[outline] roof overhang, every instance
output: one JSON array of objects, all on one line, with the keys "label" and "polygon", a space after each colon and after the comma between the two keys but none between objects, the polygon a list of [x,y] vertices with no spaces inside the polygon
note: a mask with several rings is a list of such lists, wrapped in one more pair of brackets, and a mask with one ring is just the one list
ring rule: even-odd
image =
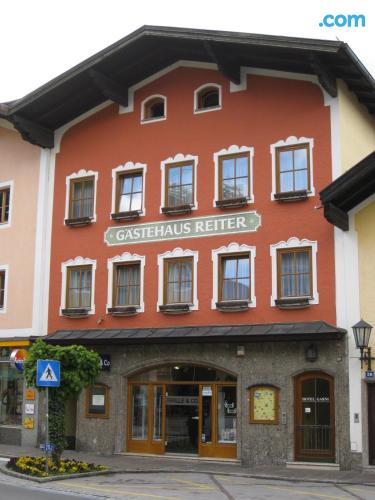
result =
[{"label": "roof overhang", "polygon": [[349,228],[349,218],[348,213],[359,204],[375,193],[375,151],[362,160],[356,165],[342,175],[320,192],[320,198],[324,207],[324,216],[329,222],[347,232]]},{"label": "roof overhang", "polygon": [[53,344],[62,345],[80,344],[85,345],[113,345],[158,344],[215,343],[220,342],[231,343],[242,342],[309,341],[340,339],[346,334],[346,330],[332,326],[322,321],[299,323],[280,323],[245,325],[217,326],[205,326],[166,328],[113,329],[77,330],[59,330],[45,338],[46,342]]},{"label": "roof overhang", "polygon": [[218,31],[149,26],[144,26],[42,86],[21,99],[0,105],[0,117],[10,120],[28,142],[47,148],[54,147],[54,131],[76,118],[108,100],[124,105],[128,102],[128,88],[180,60],[215,63],[224,76],[237,85],[240,81],[240,67],[248,67],[270,69],[296,73],[316,75],[323,88],[332,96],[337,96],[336,79],[342,79],[371,113],[375,115],[375,81],[346,43],[333,41]]}]

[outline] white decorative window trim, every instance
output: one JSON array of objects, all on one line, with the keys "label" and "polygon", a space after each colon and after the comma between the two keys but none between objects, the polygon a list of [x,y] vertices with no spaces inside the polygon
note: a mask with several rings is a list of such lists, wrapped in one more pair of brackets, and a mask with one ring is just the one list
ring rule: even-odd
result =
[{"label": "white decorative window trim", "polygon": [[67,268],[70,267],[91,265],[92,267],[91,297],[91,302],[90,309],[88,312],[89,315],[95,315],[95,300],[94,302],[95,294],[95,277],[96,265],[97,261],[89,258],[85,258],[78,256],[73,259],[71,259],[61,264],[62,280],[61,295],[60,316],[62,316],[62,310],[66,308],[66,299],[67,277]]},{"label": "white decorative window trim", "polygon": [[198,282],[197,268],[198,260],[198,251],[193,251],[188,249],[184,250],[179,247],[171,251],[166,252],[157,256],[158,270],[158,296],[157,311],[160,311],[160,306],[164,304],[164,260],[167,259],[174,258],[193,257],[193,303],[190,310],[198,310],[197,284]]},{"label": "white decorative window trim", "polygon": [[0,271],[5,271],[5,275],[4,292],[4,304],[2,308],[0,308],[0,314],[5,314],[7,311],[7,303],[8,293],[9,273],[9,265],[5,264],[1,265],[0,266]]},{"label": "white decorative window trim", "polygon": [[143,216],[146,214],[145,203],[145,189],[146,179],[147,165],[142,163],[134,163],[129,161],[112,169],[112,196],[111,213],[116,213],[117,209],[116,204],[117,180],[118,174],[125,173],[133,171],[142,171],[143,176],[142,183],[142,212],[138,215]]},{"label": "white decorative window trim", "polygon": [[[145,124],[157,122],[166,120],[167,118],[167,97],[163,95],[159,94],[156,94],[149,96],[142,101],[141,104],[141,124]],[[152,118],[146,118],[145,115],[145,108],[147,103],[152,100],[158,98],[163,99],[164,103],[164,116],[160,117]]]},{"label": "white decorative window trim", "polygon": [[250,292],[251,300],[248,305],[249,308],[256,308],[255,283],[255,267],[256,247],[232,242],[227,246],[223,246],[217,249],[212,250],[213,272],[213,297],[211,303],[211,309],[217,309],[216,304],[218,302],[219,290],[219,257],[222,255],[228,255],[238,253],[250,253]]},{"label": "white decorative window trim", "polygon": [[277,251],[280,249],[311,247],[312,267],[312,299],[308,300],[310,304],[319,304],[319,295],[317,289],[317,267],[316,258],[318,247],[318,242],[305,239],[300,240],[296,237],[291,237],[286,241],[281,241],[278,243],[270,246],[270,251],[272,266],[272,287],[271,306],[275,307],[275,302],[278,298],[278,294],[277,285],[278,281],[277,258]]},{"label": "white decorative window trim", "polygon": [[123,263],[128,263],[132,262],[140,264],[140,301],[139,308],[137,308],[137,312],[144,312],[144,279],[145,257],[137,254],[132,254],[128,252],[125,252],[120,255],[118,255],[112,258],[108,259],[107,263],[108,271],[108,281],[107,308],[107,312],[108,314],[108,309],[113,307],[113,284],[114,268],[114,264]]},{"label": "white decorative window trim", "polygon": [[237,154],[242,153],[249,153],[249,163],[250,189],[248,199],[248,203],[254,203],[255,197],[254,198],[253,175],[253,168],[254,148],[249,146],[243,146],[231,145],[226,149],[222,149],[219,151],[214,153],[213,155],[215,170],[215,197],[213,201],[213,206],[216,207],[216,202],[219,201],[219,192],[220,172],[219,163],[220,157],[224,156]]},{"label": "white decorative window trim", "polygon": [[[194,90],[193,113],[195,114],[199,114],[209,112],[217,111],[222,109],[222,87],[220,84],[214,83],[206,83]],[[201,91],[205,89],[206,88],[217,88],[219,92],[219,105],[214,107],[201,109],[198,108],[198,96]]]},{"label": "white decorative window trim", "polygon": [[8,180],[10,181],[0,182],[0,190],[3,189],[9,188],[10,189],[9,200],[9,210],[8,221],[4,223],[0,223],[0,229],[10,228],[11,226],[13,210],[14,187],[14,181],[12,180]]},{"label": "white decorative window trim", "polygon": [[66,177],[66,197],[65,214],[64,225],[66,219],[69,219],[70,194],[71,186],[71,181],[81,178],[90,177],[94,177],[94,198],[93,215],[92,222],[96,222],[97,217],[96,213],[96,209],[97,189],[98,173],[91,170],[86,170],[82,169]]},{"label": "white decorative window trim", "polygon": [[270,151],[272,159],[272,185],[271,200],[275,201],[275,194],[277,193],[276,186],[277,185],[276,178],[276,149],[281,147],[290,146],[295,146],[301,144],[309,144],[309,153],[310,175],[310,189],[306,195],[310,197],[315,195],[315,189],[313,181],[313,155],[314,139],[310,138],[302,137],[298,138],[295,136],[290,136],[285,140],[280,140],[275,143],[270,145]]},{"label": "white decorative window trim", "polygon": [[193,160],[194,165],[193,170],[194,168],[193,176],[194,174],[194,197],[192,210],[198,210],[197,191],[197,176],[198,156],[190,155],[186,155],[179,153],[174,156],[176,157],[171,157],[161,162],[161,183],[162,181],[161,190],[161,198],[160,213],[162,213],[162,209],[165,205],[165,194],[166,179],[165,174],[166,166],[182,162],[192,162]]}]

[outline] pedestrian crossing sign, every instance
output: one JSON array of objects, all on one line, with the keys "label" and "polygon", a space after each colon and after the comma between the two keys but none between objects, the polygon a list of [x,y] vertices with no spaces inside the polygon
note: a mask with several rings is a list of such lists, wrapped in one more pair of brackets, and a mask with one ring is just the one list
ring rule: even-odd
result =
[{"label": "pedestrian crossing sign", "polygon": [[60,387],[60,362],[56,360],[43,360],[39,359],[37,362],[37,378],[36,385],[40,387]]}]

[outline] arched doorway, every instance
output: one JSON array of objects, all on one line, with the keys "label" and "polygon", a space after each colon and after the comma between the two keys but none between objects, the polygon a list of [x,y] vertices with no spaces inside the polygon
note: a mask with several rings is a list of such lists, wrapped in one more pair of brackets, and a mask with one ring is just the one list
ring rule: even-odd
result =
[{"label": "arched doorway", "polygon": [[332,377],[322,372],[310,372],[299,375],[295,379],[295,459],[306,461],[323,461],[330,462],[335,460],[335,424],[334,401],[334,382]]},{"label": "arched doorway", "polygon": [[127,451],[159,454],[170,453],[193,454],[206,457],[237,458],[237,394],[236,377],[223,371],[207,367],[179,364],[166,365],[133,375],[128,380],[128,422]]}]

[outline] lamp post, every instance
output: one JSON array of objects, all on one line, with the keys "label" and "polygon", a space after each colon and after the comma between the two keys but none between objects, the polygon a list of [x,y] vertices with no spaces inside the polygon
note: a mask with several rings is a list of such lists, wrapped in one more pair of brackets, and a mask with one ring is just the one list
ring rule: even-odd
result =
[{"label": "lamp post", "polygon": [[371,371],[371,363],[372,359],[375,359],[371,357],[371,347],[368,347],[370,337],[372,329],[372,326],[366,322],[361,320],[352,327],[356,346],[357,349],[360,349],[361,368],[363,368],[363,361],[365,361],[367,365],[369,371]]}]

